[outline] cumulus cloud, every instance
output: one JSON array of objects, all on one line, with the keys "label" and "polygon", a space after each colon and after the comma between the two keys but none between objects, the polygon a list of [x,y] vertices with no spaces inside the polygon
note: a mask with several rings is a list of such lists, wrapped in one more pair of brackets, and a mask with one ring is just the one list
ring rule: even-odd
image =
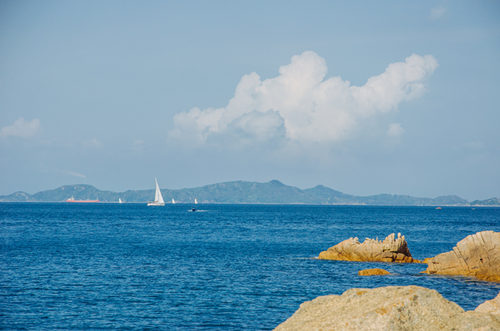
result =
[{"label": "cumulus cloud", "polygon": [[404,132],[404,130],[401,125],[400,123],[391,123],[388,128],[387,133],[388,136],[393,137],[397,137],[401,136]]},{"label": "cumulus cloud", "polygon": [[7,137],[11,136],[15,137],[28,138],[33,136],[39,131],[40,127],[40,119],[35,119],[28,121],[24,120],[24,118],[18,118],[12,125],[1,128],[0,133],[0,137]]},{"label": "cumulus cloud", "polygon": [[437,7],[432,8],[429,17],[433,20],[437,20],[441,18],[445,15],[446,11],[446,8],[441,6]]},{"label": "cumulus cloud", "polygon": [[285,139],[291,142],[305,143],[318,142],[331,143],[345,139],[367,118],[395,110],[401,102],[417,97],[424,91],[424,81],[437,68],[437,61],[430,55],[421,56],[414,54],[408,57],[402,62],[392,63],[379,75],[369,78],[363,86],[354,86],[339,76],[326,79],[327,67],[325,60],[313,51],[307,51],[301,54],[293,56],[290,63],[279,68],[279,76],[262,80],[258,74],[252,73],[243,76],[237,86],[233,97],[225,107],[204,109],[194,108],[188,111],[179,113],[174,116],[174,128],[169,134],[170,138],[199,143],[205,143],[211,139],[228,136],[239,140],[243,137],[255,142],[276,139]]}]

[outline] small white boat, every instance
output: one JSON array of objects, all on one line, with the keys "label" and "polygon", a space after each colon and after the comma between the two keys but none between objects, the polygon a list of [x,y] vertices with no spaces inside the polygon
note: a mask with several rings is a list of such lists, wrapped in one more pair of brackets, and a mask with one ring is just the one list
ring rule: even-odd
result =
[{"label": "small white boat", "polygon": [[159,185],[156,178],[155,179],[155,186],[156,184],[155,193],[155,197],[154,201],[150,202],[147,203],[147,206],[164,206],[165,204]]},{"label": "small white boat", "polygon": [[124,203],[123,202],[120,197],[118,200],[119,205],[120,204]]},{"label": "small white boat", "polygon": [[196,198],[194,200],[195,205],[196,204],[198,204],[198,202]]},{"label": "small white boat", "polygon": [[174,199],[175,198],[172,198],[171,203],[174,204],[176,203]]}]

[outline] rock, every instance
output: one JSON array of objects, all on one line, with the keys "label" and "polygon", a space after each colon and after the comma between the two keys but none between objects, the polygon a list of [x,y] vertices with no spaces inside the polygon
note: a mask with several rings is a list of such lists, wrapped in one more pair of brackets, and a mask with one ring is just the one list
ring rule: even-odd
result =
[{"label": "rock", "polygon": [[452,251],[440,254],[432,258],[426,259],[428,266],[424,272],[430,274],[455,275],[472,276],[482,280],[500,282],[500,232],[484,231],[470,235],[458,242]]},{"label": "rock", "polygon": [[335,295],[323,296],[301,304],[299,309],[288,319],[274,330],[431,330],[500,330],[500,317],[493,314],[470,311],[466,312],[456,304],[443,298],[437,291],[417,286],[390,286],[372,289],[365,289],[357,288],[348,290],[339,296]]},{"label": "rock", "polygon": [[372,269],[366,269],[358,271],[358,275],[361,276],[365,276],[382,275],[387,275],[391,273],[381,268],[374,268]]},{"label": "rock", "polygon": [[474,310],[475,312],[488,313],[499,315],[500,315],[500,291],[499,294],[493,299],[485,302],[481,304]]},{"label": "rock", "polygon": [[397,239],[393,232],[382,241],[375,239],[366,238],[364,242],[360,243],[358,238],[349,238],[319,254],[319,259],[334,260],[356,261],[377,262],[396,262],[403,263],[421,262],[413,259],[409,251],[405,237],[398,233]]}]

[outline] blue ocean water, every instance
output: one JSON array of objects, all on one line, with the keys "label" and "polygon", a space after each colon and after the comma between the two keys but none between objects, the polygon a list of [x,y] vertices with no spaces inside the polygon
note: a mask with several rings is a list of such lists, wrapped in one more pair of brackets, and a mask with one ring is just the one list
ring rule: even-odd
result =
[{"label": "blue ocean water", "polygon": [[[192,206],[179,204],[162,207],[128,204],[68,204],[2,203],[0,210],[0,328],[17,329],[93,328],[230,329],[272,329],[291,315],[302,302],[321,295],[340,294],[351,287],[375,287],[391,285],[417,285],[436,289],[444,296],[467,309],[473,309],[480,303],[497,295],[500,285],[461,277],[432,276],[420,274],[426,265],[324,261],[313,259],[321,251],[351,236],[383,238],[392,232],[405,234],[413,257],[420,259],[450,250],[460,240],[470,234],[485,230],[500,231],[500,208],[444,208],[440,210],[428,207],[313,206],[299,205],[201,205],[202,212],[187,212]],[[371,267],[382,267],[395,274],[382,277],[358,277],[357,270]]]}]

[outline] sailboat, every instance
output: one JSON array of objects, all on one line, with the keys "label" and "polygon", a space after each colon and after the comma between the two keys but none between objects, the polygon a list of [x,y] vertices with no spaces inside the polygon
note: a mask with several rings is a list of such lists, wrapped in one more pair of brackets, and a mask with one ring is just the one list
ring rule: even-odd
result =
[{"label": "sailboat", "polygon": [[118,203],[120,203],[120,204],[124,202],[120,199],[122,198],[119,198]]},{"label": "sailboat", "polygon": [[147,206],[164,206],[165,204],[160,190],[159,185],[156,178],[155,179],[155,183],[156,187],[155,192],[155,197],[154,201],[150,202],[147,203]]},{"label": "sailboat", "polygon": [[[199,210],[195,209],[197,208],[195,207],[191,209],[191,212],[195,212]],[[195,197],[194,199],[194,204],[197,205],[198,203],[197,199]]]},{"label": "sailboat", "polygon": [[175,198],[172,198],[171,203],[174,204],[176,203],[174,199]]}]

